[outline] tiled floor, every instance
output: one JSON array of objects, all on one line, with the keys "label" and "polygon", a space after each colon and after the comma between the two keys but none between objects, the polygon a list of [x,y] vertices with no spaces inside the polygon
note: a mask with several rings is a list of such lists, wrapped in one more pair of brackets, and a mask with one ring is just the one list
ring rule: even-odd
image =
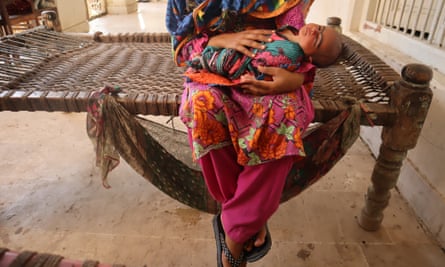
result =
[{"label": "tiled floor", "polygon": [[109,15],[95,19],[90,22],[90,32],[93,33],[97,31],[101,31],[104,33],[146,32],[166,32],[165,22],[164,24],[166,6],[165,2],[153,2],[147,3],[138,3],[138,12],[126,15]]},{"label": "tiled floor", "polygon": [[[72,259],[94,259],[104,263],[121,263],[130,267],[155,266],[215,266],[215,249],[211,223],[211,215],[194,210],[166,196],[138,175],[124,162],[110,174],[109,181],[113,188],[107,190],[102,187],[98,170],[94,165],[94,153],[85,131],[85,114],[52,113],[38,112],[0,112],[0,240],[0,247],[6,247],[18,251],[29,250],[59,254]],[[399,194],[394,191],[381,229],[375,232],[366,232],[357,225],[356,218],[360,211],[374,161],[366,146],[358,140],[348,153],[327,176],[307,191],[283,204],[271,220],[269,224],[273,239],[273,249],[263,260],[248,266],[385,267],[445,267],[445,253],[428,235]],[[106,32],[164,31],[163,16],[165,3],[141,3],[137,14],[121,16],[107,16],[91,21],[92,32],[99,30]],[[141,28],[140,21],[144,21],[146,26]]]}]

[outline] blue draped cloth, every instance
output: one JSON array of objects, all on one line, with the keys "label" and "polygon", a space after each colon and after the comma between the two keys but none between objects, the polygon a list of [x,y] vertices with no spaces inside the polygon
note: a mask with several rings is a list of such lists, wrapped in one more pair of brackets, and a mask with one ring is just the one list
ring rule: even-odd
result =
[{"label": "blue draped cloth", "polygon": [[172,36],[172,45],[174,50],[178,49],[181,43],[185,42],[194,36],[204,31],[218,31],[223,32],[227,30],[232,30],[224,27],[228,19],[238,15],[247,14],[260,18],[271,18],[276,16],[302,1],[309,1],[307,0],[168,0],[166,18],[166,25],[169,32]]}]

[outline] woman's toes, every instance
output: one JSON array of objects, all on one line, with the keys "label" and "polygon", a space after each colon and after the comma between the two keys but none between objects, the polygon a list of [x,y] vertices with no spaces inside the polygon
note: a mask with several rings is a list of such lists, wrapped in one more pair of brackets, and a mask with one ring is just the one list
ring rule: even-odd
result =
[{"label": "woman's toes", "polygon": [[245,242],[244,246],[244,250],[248,252],[249,252],[253,249],[255,240],[256,240],[256,238],[253,238],[249,239],[249,240]]},{"label": "woman's toes", "polygon": [[256,238],[254,244],[255,247],[259,247],[263,245],[265,242],[266,235],[267,233],[266,226],[263,226],[259,233],[258,233]]}]

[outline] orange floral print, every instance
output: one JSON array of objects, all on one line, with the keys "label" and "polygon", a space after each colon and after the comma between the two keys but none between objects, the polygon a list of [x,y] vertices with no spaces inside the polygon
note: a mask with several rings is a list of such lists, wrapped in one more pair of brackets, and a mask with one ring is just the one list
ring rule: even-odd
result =
[{"label": "orange floral print", "polygon": [[264,111],[264,108],[262,104],[258,103],[254,103],[253,106],[252,110],[253,114],[257,117],[261,117]]},{"label": "orange floral print", "polygon": [[264,138],[264,141],[259,141],[258,145],[258,149],[260,157],[266,159],[273,159],[280,158],[285,155],[287,143],[284,135],[277,134],[276,132],[270,131],[264,131],[262,138]]},{"label": "orange floral print", "polygon": [[294,92],[290,93],[288,93],[287,96],[292,101],[296,101],[298,97],[298,95]]},{"label": "orange floral print", "polygon": [[204,90],[203,91],[199,91],[195,94],[193,95],[192,99],[194,103],[194,108],[196,112],[198,110],[203,111],[213,110],[215,100],[213,95],[212,95],[210,91]]},{"label": "orange floral print", "polygon": [[[208,118],[208,116],[206,112],[202,110],[195,110],[195,112],[193,114],[193,120],[195,121],[195,125],[199,123],[201,123],[207,120]],[[195,126],[194,128],[196,128]]]},{"label": "orange floral print", "polygon": [[195,122],[195,126],[193,130],[193,138],[200,139],[203,145],[207,145],[216,144],[223,141],[227,139],[226,131],[225,130],[224,125],[215,120],[211,120],[207,119],[207,115],[205,112],[195,111],[195,117],[194,115]]},{"label": "orange floral print", "polygon": [[287,106],[289,107],[286,107],[284,111],[285,115],[285,118],[289,120],[294,120],[296,117],[295,111],[293,107],[291,106]]},{"label": "orange floral print", "polygon": [[304,150],[304,148],[302,139],[301,134],[301,130],[302,129],[298,128],[297,129],[295,132],[294,137],[295,147],[296,147],[302,151]]},{"label": "orange floral print", "polygon": [[237,160],[240,165],[247,165],[250,159],[242,150],[238,150],[237,153]]},{"label": "orange floral print", "polygon": [[268,116],[267,121],[266,123],[270,125],[273,125],[275,122],[275,117],[274,119],[275,112],[272,108],[269,112]]},{"label": "orange floral print", "polygon": [[228,126],[229,132],[231,137],[232,143],[236,152],[238,153],[240,150],[239,144],[238,143],[238,139],[239,135],[237,131],[235,129],[234,125],[231,123],[229,123]]}]

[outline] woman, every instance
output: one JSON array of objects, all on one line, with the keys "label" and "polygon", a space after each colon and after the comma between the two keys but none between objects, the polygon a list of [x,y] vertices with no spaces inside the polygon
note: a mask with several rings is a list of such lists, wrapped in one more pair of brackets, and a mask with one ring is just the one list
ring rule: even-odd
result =
[{"label": "woman", "polygon": [[[188,128],[189,139],[194,159],[199,162],[209,191],[216,200],[221,203],[221,212],[214,217],[214,227],[218,251],[217,258],[218,266],[243,266],[264,256],[270,248],[271,240],[266,223],[279,206],[279,202],[286,177],[295,160],[305,156],[301,137],[314,115],[309,95],[315,74],[315,66],[308,62],[297,74],[281,68],[259,66],[259,71],[271,77],[271,80],[256,80],[252,75],[242,75],[238,86],[222,87],[190,81],[185,82],[180,111],[181,119]],[[175,62],[182,66],[204,50],[206,46],[234,49],[250,57],[254,49],[264,49],[263,43],[272,41],[268,38],[276,27],[276,17],[292,8],[296,10],[302,23],[313,1],[294,0],[284,1],[261,0],[257,1],[203,1],[169,0],[167,10],[167,26],[172,36]],[[330,38],[315,29],[312,38]],[[326,49],[322,42],[319,48]]]}]

